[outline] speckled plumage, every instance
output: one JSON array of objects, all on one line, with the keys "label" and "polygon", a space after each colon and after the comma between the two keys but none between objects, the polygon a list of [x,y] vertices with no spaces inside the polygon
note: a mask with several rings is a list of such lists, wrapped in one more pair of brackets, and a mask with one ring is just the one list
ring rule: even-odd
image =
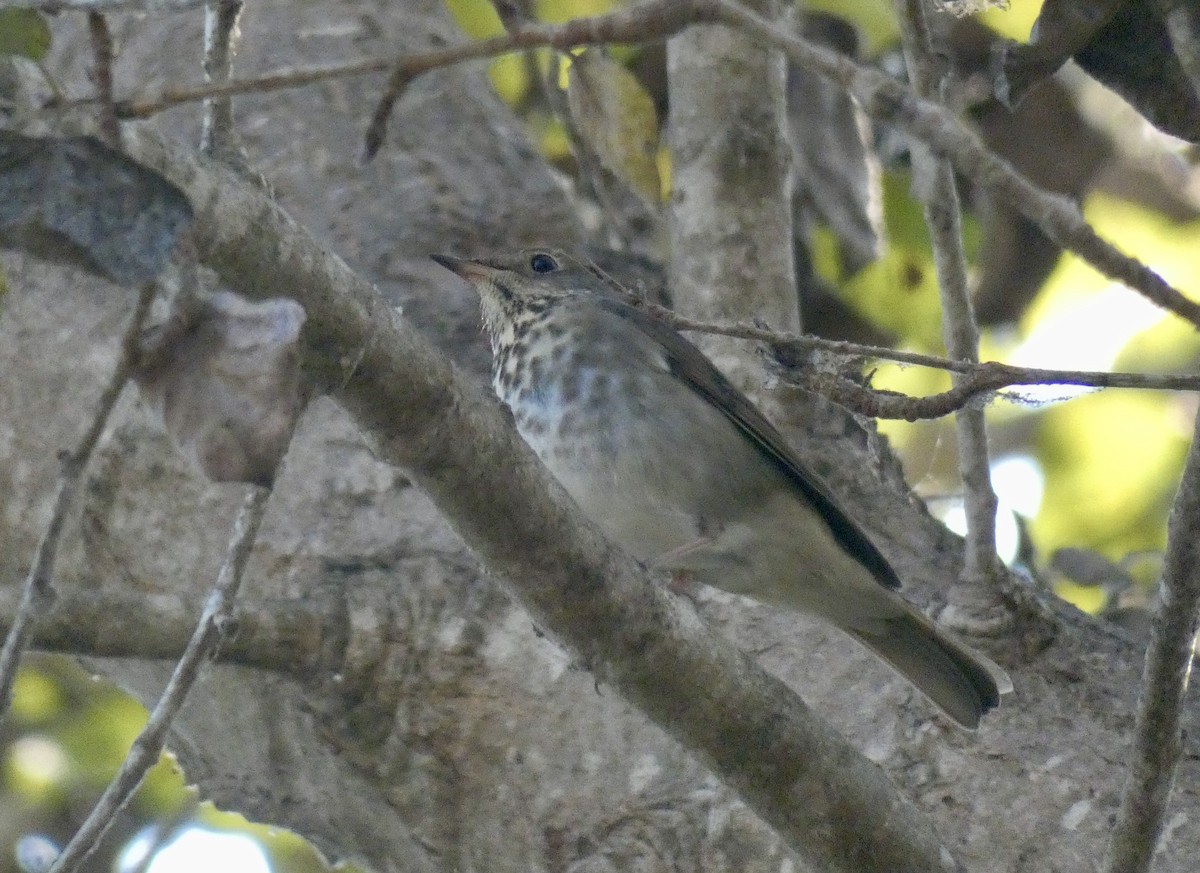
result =
[{"label": "speckled plumage", "polygon": [[805,468],[777,430],[681,335],[628,304],[601,272],[558,251],[533,251],[477,262],[437,255],[436,260],[474,284],[480,294],[483,321],[493,349],[493,388],[512,411],[519,431],[582,509],[616,542],[642,561],[754,599],[821,616],[859,640],[912,682],[957,722],[971,728],[1011,685],[998,667],[948,636],[893,591],[900,585],[893,569],[819,479]]}]

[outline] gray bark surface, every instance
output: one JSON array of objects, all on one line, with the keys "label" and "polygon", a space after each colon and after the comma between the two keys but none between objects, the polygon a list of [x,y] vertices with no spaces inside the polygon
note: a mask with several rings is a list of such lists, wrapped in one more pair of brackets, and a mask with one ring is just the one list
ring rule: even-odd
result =
[{"label": "gray bark surface", "polygon": [[[479,566],[427,499],[401,472],[375,458],[342,409],[322,399],[303,417],[248,574],[244,601],[301,600],[330,615],[325,631],[307,640],[317,647],[350,644],[354,672],[290,676],[225,664],[213,666],[186,708],[173,746],[202,795],[254,818],[295,828],[335,858],[354,857],[381,871],[638,870],[775,871],[795,863],[778,837],[683,749],[565,655]],[[1141,660],[1140,649],[1119,633],[1059,606],[1052,640],[1037,621],[986,647],[1012,674],[1016,691],[974,736],[945,728],[920,696],[849,641],[820,626],[724,595],[703,592],[701,614],[794,688],[872,759],[925,811],[971,871],[1090,871],[1099,860],[1118,798]],[[237,101],[236,114],[251,157],[292,215],[379,287],[444,350],[484,380],[485,356],[472,292],[427,259],[429,252],[467,253],[539,242],[570,245],[583,238],[565,196],[478,70],[429,74],[413,86],[397,109],[387,147],[366,168],[355,165],[369,104],[382,79],[342,82]],[[0,314],[0,575],[18,580],[44,521],[59,449],[72,443],[113,359],[131,293],[6,251],[2,262],[11,287]],[[191,475],[130,392],[100,451],[58,575],[63,590],[190,598],[197,612],[217,569],[240,494],[236,487],[206,485]],[[812,417],[794,435],[805,455],[871,526],[918,604],[935,604],[959,572],[961,545],[906,494],[891,463],[880,464],[840,416]],[[362,54],[382,54],[458,36],[436,2],[300,4],[271,0],[246,9],[239,73]],[[126,37],[117,71],[118,89],[150,90],[197,75],[200,19],[177,17],[115,20]],[[1180,768],[1158,870],[1191,871],[1200,848],[1195,742],[1190,741]],[[160,692],[170,664],[125,658],[88,663],[145,701]],[[175,110],[154,123],[194,143],[200,125],[188,110]],[[81,34],[56,23],[56,60],[86,57]]]}]

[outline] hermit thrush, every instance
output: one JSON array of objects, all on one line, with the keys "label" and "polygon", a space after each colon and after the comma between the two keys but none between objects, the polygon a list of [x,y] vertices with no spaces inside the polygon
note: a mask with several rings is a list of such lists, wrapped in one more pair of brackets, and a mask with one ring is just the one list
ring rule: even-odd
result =
[{"label": "hermit thrush", "polygon": [[644,562],[759,601],[820,616],[857,639],[905,677],[957,722],[971,729],[1012,685],[1001,669],[939,629],[895,592],[900,583],[892,567],[819,479],[805,467],[780,433],[695,347],[675,331],[626,302],[603,273],[560,252],[538,250],[484,261],[434,255],[436,261],[472,283],[480,294],[484,326],[493,346],[493,388],[513,413],[519,431],[580,507],[612,540]]}]

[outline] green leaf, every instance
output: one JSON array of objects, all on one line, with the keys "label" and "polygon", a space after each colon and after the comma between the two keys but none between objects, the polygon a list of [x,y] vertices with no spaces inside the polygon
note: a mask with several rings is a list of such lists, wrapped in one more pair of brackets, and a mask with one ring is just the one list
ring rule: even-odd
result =
[{"label": "green leaf", "polygon": [[36,61],[43,60],[50,46],[51,38],[49,27],[39,11],[31,9],[10,9],[0,10],[0,55],[20,55]]},{"label": "green leaf", "polygon": [[568,75],[568,102],[571,114],[581,134],[604,168],[623,181],[648,204],[658,204],[662,188],[657,164],[658,140],[658,118],[652,99],[633,74],[600,52],[590,50],[572,58]]}]

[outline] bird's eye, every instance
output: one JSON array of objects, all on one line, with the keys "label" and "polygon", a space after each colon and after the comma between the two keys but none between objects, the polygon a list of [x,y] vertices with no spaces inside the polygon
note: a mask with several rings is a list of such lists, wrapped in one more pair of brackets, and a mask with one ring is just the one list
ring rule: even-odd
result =
[{"label": "bird's eye", "polygon": [[537,253],[530,258],[529,265],[531,270],[535,273],[541,274],[553,272],[559,269],[559,265],[555,258],[550,255],[543,253]]}]

